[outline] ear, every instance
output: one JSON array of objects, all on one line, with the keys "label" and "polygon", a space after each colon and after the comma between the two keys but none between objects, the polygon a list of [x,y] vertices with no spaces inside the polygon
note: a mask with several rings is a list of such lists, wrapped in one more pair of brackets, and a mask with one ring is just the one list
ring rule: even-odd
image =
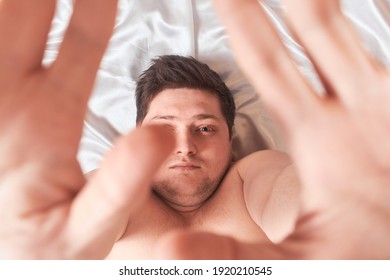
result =
[{"label": "ear", "polygon": [[236,130],[234,125],[233,125],[231,130],[230,141],[230,142],[232,146],[233,139],[236,134]]}]

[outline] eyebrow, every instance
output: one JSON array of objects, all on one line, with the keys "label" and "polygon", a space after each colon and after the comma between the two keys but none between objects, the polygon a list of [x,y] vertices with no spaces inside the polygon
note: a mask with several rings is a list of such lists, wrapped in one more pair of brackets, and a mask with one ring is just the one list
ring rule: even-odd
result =
[{"label": "eyebrow", "polygon": [[[211,114],[199,114],[192,117],[192,118],[197,120],[201,120],[212,119],[217,121],[221,121],[219,120],[221,119],[216,116]],[[174,120],[178,118],[176,116],[168,115],[156,115],[150,120]]]}]

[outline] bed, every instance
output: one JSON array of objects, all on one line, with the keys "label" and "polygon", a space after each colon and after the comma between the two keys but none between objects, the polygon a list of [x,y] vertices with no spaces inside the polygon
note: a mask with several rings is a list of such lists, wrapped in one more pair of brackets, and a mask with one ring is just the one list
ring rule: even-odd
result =
[{"label": "bed", "polygon": [[[261,93],[257,94],[236,66],[229,47],[228,38],[213,9],[212,0],[120,0],[115,30],[97,76],[96,84],[90,100],[84,124],[84,132],[80,144],[78,158],[84,174],[97,168],[105,154],[112,146],[116,138],[134,129],[136,113],[134,94],[136,80],[142,71],[148,67],[150,60],[156,56],[166,54],[176,54],[194,57],[207,64],[219,73],[233,93],[237,108],[237,114],[235,122],[235,135],[233,139],[233,155],[235,160],[257,150],[272,149],[287,151],[281,132],[261,101]],[[356,27],[366,48],[382,63],[388,66],[390,57],[390,30],[388,25],[390,18],[390,0],[343,0],[342,10]],[[280,33],[286,46],[291,52],[299,68],[320,92],[322,88],[310,61],[300,47],[289,34],[283,22],[282,7],[279,1],[270,0],[259,3],[264,7]],[[50,64],[56,57],[58,48],[72,11],[72,0],[58,0],[57,10],[47,44],[44,63]]]}]

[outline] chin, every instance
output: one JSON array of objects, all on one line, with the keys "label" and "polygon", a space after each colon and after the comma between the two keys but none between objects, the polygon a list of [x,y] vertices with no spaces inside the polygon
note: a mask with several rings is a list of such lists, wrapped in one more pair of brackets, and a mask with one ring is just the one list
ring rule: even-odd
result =
[{"label": "chin", "polygon": [[165,200],[178,205],[186,206],[197,205],[201,204],[207,200],[212,196],[216,189],[219,183],[214,183],[209,180],[196,181],[192,180],[184,180],[175,180],[174,182],[166,181],[156,181],[152,184],[152,188],[156,193],[159,196]]}]

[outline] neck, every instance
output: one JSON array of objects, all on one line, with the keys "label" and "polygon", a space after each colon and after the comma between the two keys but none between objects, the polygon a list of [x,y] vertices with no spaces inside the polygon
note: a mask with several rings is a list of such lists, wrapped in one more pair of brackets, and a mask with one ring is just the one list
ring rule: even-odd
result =
[{"label": "neck", "polygon": [[182,217],[182,218],[187,219],[194,217],[201,209],[205,202],[204,200],[203,202],[193,205],[181,205],[170,201],[165,198],[157,193],[158,192],[153,191],[153,192],[161,202],[167,206],[177,214]]}]

